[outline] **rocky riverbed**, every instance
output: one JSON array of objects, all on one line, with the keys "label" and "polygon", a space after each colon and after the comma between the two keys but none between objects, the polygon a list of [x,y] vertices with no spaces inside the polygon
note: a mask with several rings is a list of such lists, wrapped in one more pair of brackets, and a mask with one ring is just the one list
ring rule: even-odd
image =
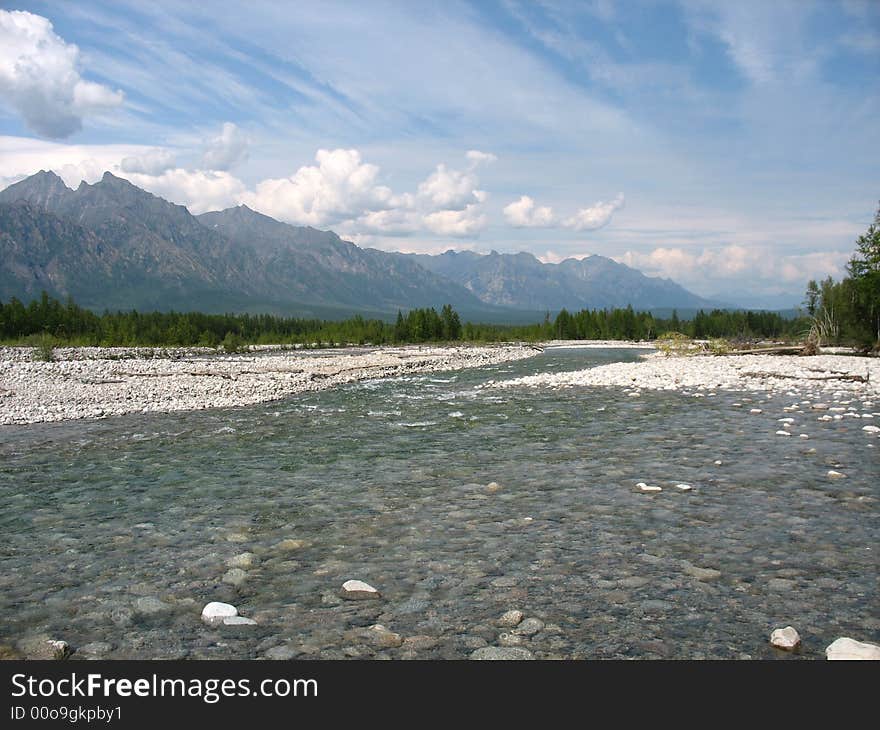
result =
[{"label": "rocky riverbed", "polygon": [[[832,658],[876,654],[880,636],[876,548],[880,502],[880,409],[870,382],[841,381],[817,392],[784,378],[774,390],[727,390],[710,381],[673,391],[623,386],[486,387],[491,384],[593,370],[651,372],[652,360],[638,362],[642,350],[549,348],[541,355],[470,369],[361,380],[253,406],[129,414],[113,418],[5,426],[0,441],[0,532],[5,538],[0,586],[0,657],[338,659]],[[790,368],[811,362],[791,357]]]},{"label": "rocky riverbed", "polygon": [[138,413],[169,412],[221,407],[242,406],[277,400],[301,392],[316,391],[359,380],[479,367],[535,356],[534,348],[511,345],[486,347],[386,347],[379,349],[330,350],[319,353],[265,351],[224,357],[204,348],[189,350],[156,350],[145,348],[67,348],[56,350],[54,362],[35,362],[32,348],[0,348],[0,425],[37,423]]}]

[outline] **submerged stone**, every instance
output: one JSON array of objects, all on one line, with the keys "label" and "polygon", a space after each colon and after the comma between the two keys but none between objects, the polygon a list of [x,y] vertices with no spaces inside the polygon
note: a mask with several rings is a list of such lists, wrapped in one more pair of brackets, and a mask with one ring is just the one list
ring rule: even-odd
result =
[{"label": "submerged stone", "polygon": [[534,656],[529,650],[522,647],[484,647],[475,650],[470,656],[470,660],[511,660],[516,661],[529,660],[533,660]]},{"label": "submerged stone", "polygon": [[523,619],[524,615],[522,611],[515,609],[507,611],[498,619],[497,624],[502,627],[507,627],[509,628],[517,626]]},{"label": "submerged stone", "polygon": [[719,579],[722,575],[720,571],[716,569],[699,567],[688,563],[684,568],[685,573],[701,581],[713,581]]},{"label": "submerged stone", "polygon": [[139,613],[145,615],[150,615],[162,612],[171,609],[168,604],[153,596],[151,596],[138,598],[135,602],[135,610]]},{"label": "submerged stone", "polygon": [[544,622],[536,618],[528,618],[521,622],[514,630],[515,634],[523,636],[531,636],[538,633],[544,629]]},{"label": "submerged stone", "polygon": [[18,649],[24,654],[25,658],[31,660],[63,660],[68,658],[72,654],[72,650],[70,646],[66,641],[55,639],[45,635],[42,635],[21,640],[18,645]]},{"label": "submerged stone", "polygon": [[239,568],[232,568],[223,575],[222,582],[238,587],[246,581],[247,577],[247,573],[243,570]]}]

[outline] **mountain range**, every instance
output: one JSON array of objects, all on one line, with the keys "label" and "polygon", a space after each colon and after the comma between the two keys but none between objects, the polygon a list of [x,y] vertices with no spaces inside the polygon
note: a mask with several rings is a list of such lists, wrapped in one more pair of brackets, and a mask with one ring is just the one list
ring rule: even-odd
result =
[{"label": "mountain range", "polygon": [[359,247],[331,232],[282,223],[243,206],[193,216],[187,209],[151,194],[107,172],[99,182],[71,189],[53,172],[42,171],[0,191],[0,300],[34,298],[44,290],[54,297],[69,297],[92,309],[182,310],[260,312],[332,318],[361,314],[386,317],[411,308],[451,304],[466,320],[502,322],[533,321],[547,310],[620,307],[629,304],[638,309],[715,307],[720,305],[701,298],[667,279],[652,278],[603,256],[566,260],[556,264],[543,263],[529,253],[508,254],[447,251],[440,255],[404,254]]}]

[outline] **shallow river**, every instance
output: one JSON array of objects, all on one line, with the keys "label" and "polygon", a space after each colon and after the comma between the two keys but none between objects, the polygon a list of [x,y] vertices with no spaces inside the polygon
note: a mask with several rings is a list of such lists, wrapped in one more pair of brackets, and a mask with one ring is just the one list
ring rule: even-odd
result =
[{"label": "shallow river", "polygon": [[[787,658],[767,644],[771,629],[792,624],[804,639],[803,657],[818,657],[837,636],[879,641],[880,455],[855,418],[819,423],[815,413],[785,413],[793,398],[723,393],[698,399],[678,393],[649,393],[631,398],[611,389],[503,390],[476,387],[489,381],[635,358],[639,350],[554,349],[532,359],[479,370],[355,384],[254,407],[0,428],[0,644],[12,645],[31,635],[46,634],[90,650],[73,655],[115,658],[250,658],[283,646],[301,658],[390,657],[465,658],[481,646],[519,644],[539,658]],[[211,628],[200,621],[201,606],[212,599],[232,603],[258,626]],[[500,614],[515,607],[544,625],[534,636],[518,637],[495,625]],[[383,593],[379,601],[341,601],[339,587],[349,578],[365,580]],[[410,640],[399,647],[381,648],[360,635],[376,622]],[[248,551],[254,561],[237,587],[223,581],[230,559]],[[794,438],[775,436],[782,416],[795,416]],[[644,495],[634,485],[641,481],[664,487],[662,492]],[[831,468],[848,476],[830,481]]]}]

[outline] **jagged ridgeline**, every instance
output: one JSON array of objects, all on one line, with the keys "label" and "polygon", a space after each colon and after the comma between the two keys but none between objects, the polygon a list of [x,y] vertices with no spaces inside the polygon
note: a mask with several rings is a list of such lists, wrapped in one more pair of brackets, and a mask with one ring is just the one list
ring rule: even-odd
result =
[{"label": "jagged ridgeline", "polygon": [[0,300],[14,296],[26,302],[44,291],[55,297],[70,297],[90,309],[195,310],[206,312],[264,312],[302,317],[345,318],[357,313],[392,320],[398,310],[452,306],[466,320],[502,323],[535,322],[547,311],[624,307],[629,304],[641,309],[680,307],[694,309],[714,306],[668,280],[647,277],[637,271],[600,256],[545,265],[529,254],[502,255],[447,252],[439,256],[409,255],[358,247],[332,232],[285,224],[241,206],[193,217],[186,208],[161,199],[107,172],[97,184],[82,183],[73,191],[54,173],[43,171],[0,191]]}]

